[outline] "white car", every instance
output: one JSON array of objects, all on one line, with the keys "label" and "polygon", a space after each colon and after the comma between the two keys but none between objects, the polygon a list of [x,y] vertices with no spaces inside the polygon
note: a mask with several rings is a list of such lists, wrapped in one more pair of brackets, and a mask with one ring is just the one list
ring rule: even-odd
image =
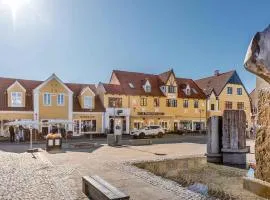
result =
[{"label": "white car", "polygon": [[139,137],[140,138],[144,138],[146,136],[156,136],[160,138],[165,134],[165,130],[159,125],[149,125],[151,126],[147,126],[141,129],[131,131],[130,135],[131,135],[135,138]]}]

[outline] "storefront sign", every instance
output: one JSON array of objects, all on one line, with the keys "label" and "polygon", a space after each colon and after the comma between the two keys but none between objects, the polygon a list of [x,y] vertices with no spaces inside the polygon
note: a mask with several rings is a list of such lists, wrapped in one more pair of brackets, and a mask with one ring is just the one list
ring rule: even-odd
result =
[{"label": "storefront sign", "polygon": [[83,115],[78,117],[81,119],[92,119],[96,117],[94,116]]},{"label": "storefront sign", "polygon": [[143,116],[148,115],[164,115],[164,113],[162,112],[139,112],[136,114],[141,115],[145,115]]}]

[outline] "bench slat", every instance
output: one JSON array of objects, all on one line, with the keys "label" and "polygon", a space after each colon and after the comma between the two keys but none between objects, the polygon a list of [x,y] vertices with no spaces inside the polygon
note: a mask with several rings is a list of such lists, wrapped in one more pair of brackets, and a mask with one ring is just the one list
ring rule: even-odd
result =
[{"label": "bench slat", "polygon": [[128,196],[127,195],[120,191],[115,187],[110,184],[98,176],[96,175],[95,175],[91,177],[103,185],[109,190],[114,193],[114,194],[118,196],[118,198],[124,197]]},{"label": "bench slat", "polygon": [[86,184],[91,198],[101,200],[101,199],[116,200],[129,199],[129,196],[126,195],[120,191],[115,187],[110,184],[98,176],[97,175],[93,176],[84,176],[83,179],[83,184]]}]

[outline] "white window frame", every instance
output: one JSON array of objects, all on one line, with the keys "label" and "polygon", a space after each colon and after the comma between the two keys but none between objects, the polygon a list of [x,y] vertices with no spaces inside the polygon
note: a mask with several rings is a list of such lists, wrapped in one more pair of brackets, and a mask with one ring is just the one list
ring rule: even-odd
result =
[{"label": "white window frame", "polygon": [[[11,92],[11,106],[14,107],[22,107],[23,105],[23,101],[22,92]],[[21,103],[19,104],[14,104],[13,101],[13,95],[14,93],[16,97],[14,98],[18,98],[18,96],[16,95],[20,94],[21,99]]]},{"label": "white window frame", "polygon": [[[93,107],[93,97],[91,96],[84,96],[84,108],[87,109],[92,109]],[[87,98],[91,99],[91,105],[87,105],[86,103],[87,101],[86,100]]]},{"label": "white window frame", "polygon": [[[64,106],[65,104],[65,94],[63,93],[59,93],[57,96],[57,105],[60,106]],[[60,102],[59,101],[59,97],[62,96],[62,100],[64,101]],[[60,97],[60,99],[61,99],[61,98]]]},{"label": "white window frame", "polygon": [[[43,105],[47,106],[51,106],[52,104],[52,94],[50,93],[44,93],[43,96]],[[49,98],[47,99],[49,99],[49,103],[46,102],[47,98],[46,100],[46,96],[47,94]]]}]

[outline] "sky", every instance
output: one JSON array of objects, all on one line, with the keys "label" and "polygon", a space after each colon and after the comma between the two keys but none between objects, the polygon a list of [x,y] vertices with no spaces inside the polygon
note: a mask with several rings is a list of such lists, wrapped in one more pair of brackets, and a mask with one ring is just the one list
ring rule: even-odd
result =
[{"label": "sky", "polygon": [[16,0],[26,2],[17,7],[15,16],[10,7],[0,0],[0,77],[12,77],[37,80],[46,80],[53,72],[65,82],[89,83],[108,82],[113,69],[158,74],[173,68],[176,76],[197,79],[212,75],[216,69],[224,72],[236,69],[249,92],[255,87],[255,76],[244,69],[243,62],[247,48],[254,34],[266,28],[270,22],[270,0],[263,1],[229,0],[225,1],[209,0],[85,0]]}]

